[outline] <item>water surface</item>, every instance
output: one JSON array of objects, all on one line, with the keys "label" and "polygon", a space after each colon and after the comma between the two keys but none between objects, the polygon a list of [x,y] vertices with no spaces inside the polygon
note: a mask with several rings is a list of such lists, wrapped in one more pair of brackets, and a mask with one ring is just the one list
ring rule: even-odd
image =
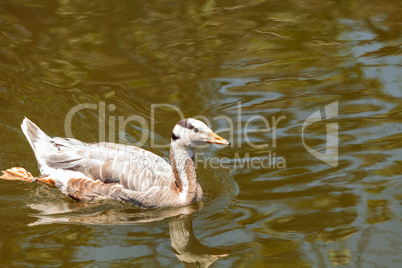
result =
[{"label": "water surface", "polygon": [[[66,136],[65,122],[70,110],[80,104],[93,104],[95,108],[80,109],[71,119],[71,135],[86,142],[109,141],[134,144],[140,141],[142,147],[166,158],[169,153],[168,144],[172,128],[181,117],[176,108],[186,117],[203,116],[220,135],[233,141],[232,147],[201,149],[197,172],[206,197],[200,206],[169,210],[142,211],[129,205],[113,201],[75,202],[54,189],[42,185],[0,180],[0,263],[2,267],[117,267],[156,266],[183,267],[183,261],[218,267],[400,267],[402,250],[401,226],[402,92],[401,1],[210,1],[60,1],[1,1],[0,7],[0,170],[20,165],[38,176],[38,170],[34,156],[20,129],[21,120],[25,115],[51,136]],[[303,145],[302,130],[304,121],[319,109],[324,119],[305,128],[304,141],[314,150],[325,153],[327,124],[337,123],[339,128],[338,166],[333,167],[310,154]],[[338,116],[325,120],[324,106],[338,101]],[[248,165],[248,159],[269,159],[265,167]],[[206,158],[225,159],[224,165],[213,168]],[[134,114],[144,119],[123,122]]]}]

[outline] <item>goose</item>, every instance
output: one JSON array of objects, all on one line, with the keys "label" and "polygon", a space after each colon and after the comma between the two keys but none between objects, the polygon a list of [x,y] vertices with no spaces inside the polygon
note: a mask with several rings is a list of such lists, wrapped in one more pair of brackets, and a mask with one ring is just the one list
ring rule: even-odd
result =
[{"label": "goose", "polygon": [[192,118],[182,119],[174,127],[171,135],[170,158],[170,164],[161,157],[149,151],[134,146],[104,142],[93,144],[86,143],[72,138],[49,137],[35,124],[27,118],[24,118],[21,128],[34,152],[42,178],[35,178],[28,172],[21,168],[13,168],[4,172],[3,178],[42,182],[54,185],[65,194],[77,200],[89,200],[97,198],[111,198],[131,203],[141,208],[170,207],[186,206],[203,198],[203,192],[196,176],[194,154],[194,150],[201,145],[210,144],[230,145],[230,142],[216,134],[203,122]]}]

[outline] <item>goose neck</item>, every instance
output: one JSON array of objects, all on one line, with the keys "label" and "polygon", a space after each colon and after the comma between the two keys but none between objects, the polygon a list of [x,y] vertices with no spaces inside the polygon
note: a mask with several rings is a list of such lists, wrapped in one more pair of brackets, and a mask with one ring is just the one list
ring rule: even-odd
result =
[{"label": "goose neck", "polygon": [[193,188],[197,188],[198,184],[196,177],[194,161],[194,155],[193,151],[189,148],[175,144],[172,144],[170,151],[170,158],[176,186],[180,194],[181,195],[186,196],[193,193],[191,192],[195,189]]}]

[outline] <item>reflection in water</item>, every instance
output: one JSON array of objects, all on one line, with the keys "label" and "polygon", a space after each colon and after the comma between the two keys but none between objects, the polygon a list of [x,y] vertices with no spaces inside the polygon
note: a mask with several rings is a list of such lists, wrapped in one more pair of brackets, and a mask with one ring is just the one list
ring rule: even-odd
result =
[{"label": "reflection in water", "polygon": [[230,251],[220,249],[216,248],[212,248],[201,244],[195,236],[193,232],[192,221],[188,216],[184,218],[176,219],[170,221],[169,224],[170,235],[172,248],[174,253],[177,257],[180,260],[184,263],[186,267],[208,267],[218,259],[229,255]]},{"label": "reflection in water", "polygon": [[[34,222],[28,225],[35,226],[46,224],[65,223],[105,225],[132,225],[155,222],[156,221],[168,220],[170,237],[172,250],[178,259],[185,264],[186,267],[208,267],[218,259],[229,255],[231,251],[206,246],[199,241],[194,234],[191,215],[202,208],[202,203],[197,203],[190,206],[177,208],[149,210],[150,211],[141,211],[137,209],[110,209],[100,208],[98,202],[84,202],[53,204],[30,204],[31,209],[40,210],[40,214],[34,214],[38,219]],[[94,210],[96,212],[88,212]]]}]

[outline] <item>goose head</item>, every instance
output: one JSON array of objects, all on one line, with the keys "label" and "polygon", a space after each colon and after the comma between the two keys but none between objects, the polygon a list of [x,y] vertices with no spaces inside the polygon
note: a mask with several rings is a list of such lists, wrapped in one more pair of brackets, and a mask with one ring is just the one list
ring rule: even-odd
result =
[{"label": "goose head", "polygon": [[192,149],[196,148],[198,146],[210,143],[213,144],[230,145],[231,143],[215,133],[205,124],[202,121],[191,118],[186,118],[188,119],[183,119],[176,124],[173,130],[171,138],[172,144],[175,144]]}]

